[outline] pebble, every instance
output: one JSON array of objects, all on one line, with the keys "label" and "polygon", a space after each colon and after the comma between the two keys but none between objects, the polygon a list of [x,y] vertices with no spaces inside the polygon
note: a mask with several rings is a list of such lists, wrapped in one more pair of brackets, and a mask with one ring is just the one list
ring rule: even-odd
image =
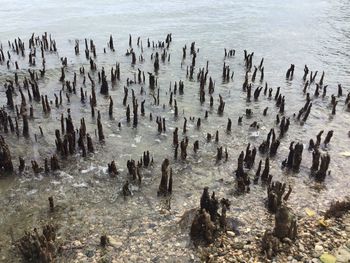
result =
[{"label": "pebble", "polygon": [[233,245],[234,250],[235,249],[243,249],[244,245],[243,243],[239,242],[235,243]]},{"label": "pebble", "polygon": [[235,233],[232,231],[227,231],[227,235],[233,237],[235,237]]},{"label": "pebble", "polygon": [[86,257],[85,256],[82,252],[78,252],[77,255],[77,259],[81,259]]},{"label": "pebble", "polygon": [[289,245],[293,243],[293,241],[292,240],[288,238],[284,238],[283,241],[284,242],[289,244]]},{"label": "pebble", "polygon": [[122,246],[122,242],[111,237],[109,237],[109,244],[115,248],[120,248]]},{"label": "pebble", "polygon": [[[118,252],[121,260],[116,262],[140,262],[140,258],[144,258],[144,262],[166,262],[175,256],[180,257],[180,261],[186,258],[187,262],[197,262],[206,249],[205,255],[209,256],[209,262],[255,262],[267,262],[266,259],[263,255],[257,256],[260,251],[260,239],[254,232],[255,239],[249,239],[245,238],[246,235],[238,236],[232,231],[227,231],[220,242],[216,242],[204,248],[198,248],[198,254],[186,253],[186,241],[179,241],[178,237],[174,236],[168,240],[170,244],[163,244],[161,248],[153,244],[156,237],[157,227],[150,226],[142,231],[150,233],[147,240],[149,242],[145,248],[137,235],[131,237],[131,244],[121,243],[126,239],[117,236],[109,237],[109,243],[108,254]],[[285,238],[281,243],[281,250],[273,260],[268,262],[283,262],[296,263],[300,262],[321,263],[320,256],[325,252],[332,254],[337,258],[337,262],[344,263],[350,263],[350,240],[348,239],[349,233],[343,232],[337,228],[331,230],[328,228],[320,232],[318,228],[311,225],[307,227],[304,226],[305,230],[299,234],[297,240],[292,240]],[[78,262],[90,260],[84,248],[85,254],[79,253],[77,256]],[[88,242],[82,242],[75,240],[74,245],[79,246],[83,244],[86,246]],[[119,248],[125,246],[125,252],[111,248],[112,247]],[[102,256],[96,251],[92,258],[98,258]],[[162,250],[158,258],[153,258],[152,256]],[[142,251],[146,253],[143,257]],[[223,242],[223,246],[219,245]]]},{"label": "pebble", "polygon": [[305,254],[297,252],[299,253],[296,255],[294,255],[295,259],[295,260],[300,261],[302,261],[305,256],[306,258]]},{"label": "pebble", "polygon": [[75,241],[74,240],[72,244],[74,247],[78,247],[82,246],[82,245],[81,241],[77,240],[76,240]]},{"label": "pebble", "polygon": [[231,256],[233,257],[229,257],[228,260],[230,262],[237,262],[237,260],[235,256]]},{"label": "pebble", "polygon": [[322,245],[320,245],[316,244],[315,247],[315,252],[314,256],[316,257],[320,257],[322,254],[324,250]]},{"label": "pebble", "polygon": [[137,260],[137,256],[134,254],[130,256],[130,260],[132,261],[136,261]]},{"label": "pebble", "polygon": [[339,248],[336,254],[337,262],[342,263],[349,263],[350,261],[350,250],[344,246],[343,246]]},{"label": "pebble", "polygon": [[88,250],[85,255],[90,258],[94,256],[95,254],[96,253],[92,250]]}]

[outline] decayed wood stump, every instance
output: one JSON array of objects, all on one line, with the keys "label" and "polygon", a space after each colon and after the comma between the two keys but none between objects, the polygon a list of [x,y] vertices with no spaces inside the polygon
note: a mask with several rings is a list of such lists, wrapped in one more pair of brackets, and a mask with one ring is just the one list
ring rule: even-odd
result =
[{"label": "decayed wood stump", "polygon": [[54,262],[56,251],[55,241],[56,237],[56,228],[52,225],[47,225],[43,227],[42,234],[39,234],[38,230],[35,228],[33,232],[25,232],[25,234],[22,238],[17,241],[16,245],[25,261],[32,262],[45,263],[49,263]]},{"label": "decayed wood stump", "polygon": [[0,137],[0,170],[4,170],[6,173],[10,173],[13,172],[13,165],[9,148],[4,139],[1,135]]},{"label": "decayed wood stump", "polygon": [[[230,202],[226,199],[222,198],[220,202],[215,196],[215,191],[210,198],[209,193],[208,187],[205,187],[202,195],[200,201],[200,209],[197,210],[191,225],[190,234],[191,238],[195,244],[201,243],[208,244],[214,241],[214,240],[218,235],[220,231],[225,231],[227,223],[226,220],[226,212],[230,206]],[[218,213],[221,204],[221,214]]]}]

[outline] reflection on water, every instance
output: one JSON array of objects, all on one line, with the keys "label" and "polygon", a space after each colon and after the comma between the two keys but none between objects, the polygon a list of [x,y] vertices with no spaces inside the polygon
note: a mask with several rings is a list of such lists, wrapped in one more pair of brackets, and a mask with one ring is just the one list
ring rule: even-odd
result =
[{"label": "reflection on water", "polygon": [[[197,206],[202,187],[208,186],[220,196],[227,196],[234,204],[229,216],[238,217],[252,231],[244,234],[251,235],[264,230],[261,223],[270,221],[263,205],[267,190],[260,185],[252,186],[249,194],[241,196],[232,195],[235,186],[233,175],[238,155],[248,142],[257,147],[275,124],[275,102],[262,95],[258,102],[248,102],[241,89],[244,78],[243,50],[254,51],[254,63],[259,64],[261,57],[265,58],[265,79],[271,88],[281,87],[281,93],[286,96],[286,115],[292,119],[304,103],[302,75],[305,63],[313,71],[325,72],[325,83],[329,85],[327,99],[315,98],[310,116],[304,126],[292,120],[290,129],[283,139],[277,155],[270,163],[274,179],[290,183],[294,189],[289,202],[299,214],[302,206],[322,210],[332,199],[344,197],[348,193],[349,181],[347,177],[348,159],[338,153],[349,151],[348,137],[349,117],[344,106],[345,96],[339,99],[336,115],[331,117],[330,96],[337,93],[337,84],[342,83],[346,95],[350,84],[350,66],[348,62],[350,51],[349,3],[345,1],[294,1],[290,3],[271,1],[203,1],[199,2],[173,1],[166,3],[158,1],[99,1],[98,6],[95,1],[13,1],[3,0],[0,11],[0,21],[7,26],[0,27],[0,41],[7,48],[7,40],[20,36],[26,43],[32,32],[50,32],[57,41],[58,54],[46,54],[47,72],[44,79],[39,81],[40,91],[52,101],[61,88],[59,57],[68,57],[67,79],[71,79],[81,65],[90,68],[82,51],[80,56],[74,56],[74,39],[80,39],[82,48],[84,38],[93,38],[97,48],[97,64],[108,72],[118,61],[121,65],[121,82],[112,87],[110,93],[114,101],[114,115],[112,120],[108,115],[108,98],[98,95],[97,110],[101,111],[106,143],[100,145],[94,137],[96,153],[84,159],[77,154],[68,160],[61,160],[63,171],[49,176],[33,176],[30,169],[21,177],[1,178],[0,183],[0,204],[3,210],[0,220],[0,247],[8,247],[12,227],[16,239],[26,229],[36,226],[48,218],[47,197],[53,195],[59,208],[53,217],[60,224],[63,237],[74,239],[104,232],[120,236],[122,241],[139,234],[140,243],[145,245],[151,231],[155,231],[163,243],[155,252],[166,251],[170,240],[163,237],[174,235],[174,230],[169,227],[187,210]],[[131,66],[129,57],[124,56],[128,42],[128,33],[132,34],[135,47],[136,37],[140,36],[145,48],[148,36],[153,41],[162,40],[169,31],[174,37],[170,48],[171,62],[161,63],[158,82],[160,89],[160,106],[153,105],[151,93],[146,86],[146,94],[140,95],[140,85],[132,85],[139,102],[146,98],[146,117],[141,117],[137,130],[127,124],[122,103],[124,85],[127,78],[133,79],[138,68],[146,72],[154,70],[150,58],[153,49],[144,48],[145,62]],[[27,164],[34,158],[42,164],[44,157],[55,153],[54,130],[60,127],[60,115],[70,108],[76,129],[81,117],[85,117],[88,131],[94,135],[97,119],[91,118],[89,105],[81,104],[79,96],[72,96],[70,104],[58,109],[53,109],[49,116],[43,116],[40,104],[34,104],[34,120],[30,121],[31,139],[18,138],[11,134],[4,135],[14,157],[24,156]],[[331,156],[331,173],[324,184],[316,184],[309,176],[312,154],[305,149],[301,169],[298,175],[281,170],[281,161],[287,157],[289,144],[292,140],[306,143],[322,129],[336,131],[327,150]],[[156,197],[160,176],[160,164],[165,157],[173,159],[172,133],[176,126],[181,130],[184,116],[202,117],[202,127],[198,130],[195,122],[188,121],[189,151],[187,162],[171,161],[174,172],[173,196],[171,202],[171,212],[164,215],[164,201]],[[182,48],[186,43],[188,48],[194,40],[199,49],[196,72],[209,61],[209,74],[215,82],[214,109],[210,109],[208,101],[200,107],[198,92],[199,83],[186,79],[186,66],[192,62],[188,56],[181,69]],[[119,194],[127,176],[126,161],[131,158],[137,160],[146,148],[154,156],[154,167],[143,171],[143,185],[132,187],[133,196],[125,202]],[[170,84],[180,80],[185,82],[185,94],[176,96],[179,107],[179,118],[175,120],[172,106],[168,106]],[[217,143],[206,143],[206,133],[214,133],[219,130],[220,144],[228,149],[229,159],[228,163],[215,164]],[[236,48],[236,56],[225,61],[234,72],[234,80],[228,83],[221,83],[224,48]],[[150,112],[155,116],[166,117],[168,132],[158,135],[155,123],[147,118]],[[106,164],[115,158],[120,174],[115,180],[106,175]],[[114,36],[116,53],[102,53],[110,34]],[[285,72],[291,63],[297,65],[294,81],[285,81]],[[253,109],[253,119],[243,118],[243,126],[236,126],[237,117],[244,115],[246,107]],[[216,114],[219,93],[227,103],[222,117]],[[0,64],[0,84],[13,73]],[[26,74],[27,58],[18,60],[21,70],[20,77]],[[232,134],[225,134],[227,117],[233,120]],[[248,127],[254,120],[260,124],[260,131],[256,134]],[[192,154],[192,143],[199,139],[200,149],[198,154]],[[90,84],[84,86],[78,73],[78,87],[91,92]],[[187,246],[188,238],[182,233],[175,237]],[[6,103],[4,88],[0,88],[0,105]],[[34,133],[39,134],[39,125],[43,128],[44,136],[34,140]],[[124,242],[125,250],[131,253],[133,244]],[[270,108],[265,118],[261,113],[266,106]],[[204,120],[205,110],[209,110],[209,118]],[[7,250],[0,250],[0,255],[7,255]],[[190,250],[185,250],[184,257],[190,254]],[[313,94],[315,85],[308,91]],[[135,48],[138,56],[142,50]],[[265,156],[258,156],[256,163]],[[257,80],[253,86],[261,84]]]}]

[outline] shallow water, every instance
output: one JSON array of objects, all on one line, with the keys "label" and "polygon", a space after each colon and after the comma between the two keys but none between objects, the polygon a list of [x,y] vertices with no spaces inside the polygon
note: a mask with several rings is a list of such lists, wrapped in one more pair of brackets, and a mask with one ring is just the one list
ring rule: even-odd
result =
[{"label": "shallow water", "polygon": [[[73,240],[96,235],[96,244],[101,233],[118,236],[123,243],[121,255],[135,254],[135,246],[146,257],[168,260],[177,241],[183,252],[183,260],[187,261],[192,253],[187,234],[179,232],[172,227],[186,210],[197,207],[203,186],[209,186],[220,197],[228,197],[232,202],[231,217],[238,217],[242,223],[241,232],[248,237],[262,232],[272,221],[264,206],[266,189],[260,185],[252,186],[249,194],[237,196],[232,194],[235,187],[233,172],[236,168],[239,153],[246,148],[248,142],[258,147],[274,124],[276,111],[275,102],[261,94],[259,100],[248,102],[241,87],[244,80],[243,50],[254,51],[254,65],[264,56],[265,79],[271,88],[281,87],[281,93],[286,96],[285,116],[291,117],[291,127],[281,142],[277,156],[270,160],[272,179],[290,183],[294,189],[289,202],[298,215],[304,215],[301,208],[309,207],[321,212],[334,199],[340,199],[348,194],[348,159],[339,153],[349,151],[349,112],[345,111],[344,101],[350,85],[350,4],[346,1],[295,1],[287,3],[272,1],[203,1],[199,2],[173,1],[166,3],[159,1],[99,1],[98,5],[93,1],[4,1],[0,5],[0,20],[4,26],[0,27],[0,40],[7,51],[7,41],[19,37],[27,43],[32,31],[39,35],[48,31],[57,42],[58,54],[46,54],[47,71],[44,79],[39,81],[40,92],[53,100],[61,88],[59,57],[68,57],[66,78],[71,80],[82,64],[87,70],[89,66],[84,54],[83,38],[92,38],[98,49],[96,63],[99,69],[104,65],[107,75],[117,61],[121,66],[121,80],[109,91],[114,101],[114,115],[112,120],[108,115],[108,98],[98,95],[97,109],[101,111],[103,127],[106,139],[104,144],[99,144],[97,138],[93,137],[96,153],[82,159],[78,153],[67,160],[60,160],[62,171],[51,175],[33,175],[28,166],[25,176],[6,177],[0,179],[0,204],[2,211],[0,218],[0,260],[16,259],[15,255],[9,254],[11,233],[17,238],[27,229],[35,227],[51,218],[61,226],[60,231],[64,238]],[[24,156],[27,166],[33,158],[43,165],[43,158],[55,154],[54,131],[60,127],[60,114],[71,108],[75,128],[79,127],[80,118],[85,117],[88,131],[93,135],[96,128],[96,119],[91,118],[90,106],[81,104],[79,96],[71,96],[70,106],[64,100],[63,107],[57,109],[53,107],[50,115],[43,116],[40,104],[33,104],[35,120],[30,120],[30,139],[18,138],[14,134],[1,132],[10,146],[15,166],[19,156]],[[140,96],[140,85],[129,86],[134,90],[139,102],[146,98],[146,117],[140,117],[139,126],[135,129],[126,123],[125,110],[122,104],[123,90],[127,78],[133,79],[138,68],[151,72],[154,68],[149,56],[156,51],[146,47],[147,40],[164,40],[167,33],[172,33],[173,41],[170,47],[171,62],[160,63],[158,79],[161,106],[155,106],[147,86],[145,95]],[[312,155],[307,149],[308,141],[322,129],[335,131],[327,150],[331,156],[330,175],[323,184],[316,183],[309,177]],[[186,66],[192,62],[189,53],[181,69],[182,48],[186,43],[188,48],[193,40],[199,49],[195,73],[209,61],[209,74],[216,83],[213,110],[209,106],[209,96],[202,107],[199,102],[199,82],[186,79]],[[305,103],[302,76],[305,63],[313,71],[319,70],[318,78],[325,70],[325,84],[329,85],[326,98],[313,98],[313,108],[307,121],[303,126],[292,118]],[[143,182],[140,188],[133,186],[133,196],[125,201],[121,195],[121,188],[127,177],[126,161],[131,158],[138,160],[144,150],[149,150],[156,161],[152,168],[143,171]],[[173,160],[172,132],[177,126],[181,131],[184,116],[202,117],[202,128],[197,130],[194,122],[188,121],[189,153],[186,162]],[[171,211],[164,213],[165,201],[157,197],[161,163],[165,157],[170,158],[174,173],[174,181]],[[305,144],[300,173],[292,173],[281,169],[281,163],[288,155],[289,143],[294,140]],[[175,120],[173,110],[169,105],[169,82],[184,80],[184,95],[176,95],[179,108],[179,118]],[[214,134],[219,129],[220,143],[229,151],[229,162],[216,164],[215,159],[217,144],[205,142],[207,132]],[[131,66],[131,58],[124,55],[128,46],[128,33],[133,35],[133,44],[137,57],[142,52],[136,45],[137,36],[143,41],[145,62]],[[221,74],[224,57],[224,48],[235,48],[237,56],[224,60],[235,73],[233,81],[222,83]],[[7,78],[13,76],[14,64],[8,72],[5,63],[0,68],[0,105],[7,104],[3,84]],[[156,124],[148,119],[149,112],[166,118],[167,132],[158,136]],[[342,83],[344,96],[338,99],[337,115],[331,116],[330,96],[337,93],[337,83]],[[115,158],[120,175],[112,180],[105,171],[107,163]],[[53,216],[48,211],[47,197],[53,195],[58,208]],[[217,116],[218,94],[222,95],[226,104],[223,116]],[[293,81],[285,80],[285,73],[291,63],[297,65]],[[242,126],[235,125],[238,117],[244,115],[246,108],[252,108],[254,115],[249,119],[244,117]],[[112,33],[116,52],[102,53]],[[28,67],[27,58],[18,60],[22,77]],[[259,121],[261,128],[256,135],[248,126],[254,121]],[[233,120],[232,134],[225,134],[227,117]],[[200,140],[200,151],[196,155],[191,151],[194,140]],[[74,39],[80,39],[80,56],[74,54]],[[78,89],[82,86],[90,93],[91,84],[82,85],[82,77],[78,75]],[[34,133],[39,134],[39,126],[43,127],[44,137],[38,136],[38,143],[34,139]],[[258,154],[254,167],[250,172],[253,177],[258,161],[266,157]],[[261,114],[267,105],[269,109],[266,118]],[[210,111],[209,118],[204,120],[205,109]],[[260,85],[258,75],[253,87]],[[316,85],[312,85],[309,92],[313,94]],[[128,104],[132,100],[129,92]]]}]

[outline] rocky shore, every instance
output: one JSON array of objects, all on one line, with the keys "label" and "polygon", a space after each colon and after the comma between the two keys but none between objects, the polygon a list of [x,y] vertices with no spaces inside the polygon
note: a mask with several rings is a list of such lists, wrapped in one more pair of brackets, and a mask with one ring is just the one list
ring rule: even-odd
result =
[{"label": "rocky shore", "polygon": [[[102,244],[102,236],[96,234],[96,229],[92,228],[89,234],[79,240],[69,241],[59,245],[57,258],[58,262],[159,262],[267,262],[284,262],[295,263],[300,262],[345,263],[350,262],[350,212],[339,218],[331,218],[326,220],[319,216],[312,209],[306,209],[303,217],[298,217],[298,234],[295,241],[285,238],[279,245],[278,255],[269,260],[263,251],[261,242],[265,229],[264,225],[259,229],[252,230],[241,227],[239,232],[229,230],[221,235],[209,246],[200,245],[196,248],[190,240],[188,232],[189,222],[192,218],[194,210],[189,210],[178,222],[176,226],[171,227],[166,223],[152,223],[150,218],[146,218],[144,224],[131,227],[117,234],[106,235],[107,239],[106,244]],[[168,229],[167,234],[159,235],[161,229]]]},{"label": "rocky shore", "polygon": [[280,247],[280,251],[276,257],[270,260],[261,252],[261,240],[264,233],[263,226],[261,232],[252,239],[247,239],[242,235],[237,237],[234,232],[229,231],[214,243],[206,248],[198,248],[201,261],[212,262],[294,262],[311,262],[316,263],[320,262],[327,263],[337,262],[344,263],[350,262],[350,213],[348,213],[341,218],[332,218],[325,221],[319,218],[310,211],[308,216],[303,217],[298,220],[298,234],[295,243],[288,239],[284,240]]}]

